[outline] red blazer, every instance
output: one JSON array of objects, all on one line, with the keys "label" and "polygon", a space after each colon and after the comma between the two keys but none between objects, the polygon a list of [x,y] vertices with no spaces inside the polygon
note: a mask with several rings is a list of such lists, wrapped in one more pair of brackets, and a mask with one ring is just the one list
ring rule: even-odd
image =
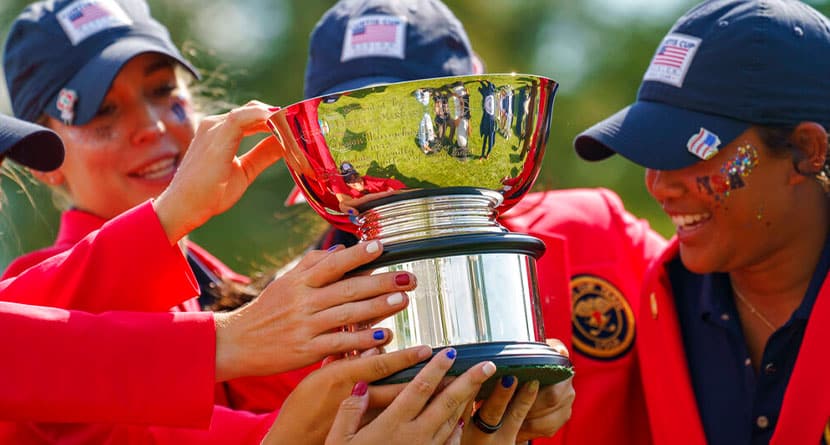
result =
[{"label": "red blazer", "polygon": [[[675,444],[681,437],[684,444],[706,444],[705,437],[689,373],[671,288],[664,265],[678,255],[678,242],[674,240],[648,272],[640,307],[640,329],[637,339],[637,348],[650,353],[639,355],[644,389],[654,444]],[[830,337],[830,281],[825,280],[811,313],[793,373],[786,389],[777,425],[771,440],[771,444],[815,444],[830,435],[830,381],[827,376],[830,365],[827,342]]]},{"label": "red blazer", "polygon": [[[208,313],[178,314],[105,313],[97,316],[81,312],[0,302],[0,352],[5,364],[0,367],[0,419],[23,421],[30,420],[61,422],[116,422],[194,427],[208,427],[213,402],[215,347],[215,330],[212,315]],[[188,354],[180,354],[181,343],[198,345]]]},{"label": "red blazer", "polygon": [[[3,298],[28,303],[57,306],[96,312],[114,309],[140,311],[199,311],[195,279],[179,247],[170,245],[151,204],[147,202],[109,221],[75,210],[64,213],[58,238],[54,246],[24,255],[13,262],[4,275],[21,274],[1,287]],[[89,434],[94,434],[94,443],[121,443],[136,440],[147,434],[162,437],[171,437],[170,443],[187,443],[193,433],[179,430],[158,430],[118,425],[7,424],[0,424],[0,443],[37,443],[45,437],[60,437],[61,443],[87,443]],[[247,412],[225,410],[221,406],[213,408],[226,413],[222,425],[215,424],[219,421],[215,415],[210,427],[218,443],[238,443],[240,438],[264,435],[270,425],[271,415],[257,416]],[[211,348],[210,357],[215,355],[215,338],[208,342],[171,344],[185,359],[205,348]],[[215,393],[216,403],[228,403],[227,387],[219,385]],[[147,363],[143,372],[169,372],[167,366]],[[247,398],[254,398],[250,389],[245,393]],[[193,443],[202,443],[208,439],[201,437]],[[278,406],[272,400],[269,406]],[[87,388],[91,393],[99,390]]]},{"label": "red blazer", "polygon": [[648,444],[648,428],[633,339],[639,335],[635,310],[639,305],[640,290],[649,261],[658,256],[666,241],[649,228],[648,224],[626,212],[618,196],[606,189],[576,189],[529,194],[500,220],[511,231],[530,234],[543,240],[548,248],[537,264],[542,309],[547,337],[561,339],[569,349],[575,372],[573,383],[576,395],[571,418],[552,439],[533,440],[534,444],[592,444],[615,443]]}]

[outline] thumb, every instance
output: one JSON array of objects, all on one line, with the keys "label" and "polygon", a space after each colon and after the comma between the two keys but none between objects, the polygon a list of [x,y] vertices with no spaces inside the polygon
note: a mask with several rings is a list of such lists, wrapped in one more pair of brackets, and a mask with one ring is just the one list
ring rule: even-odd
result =
[{"label": "thumb", "polygon": [[283,147],[275,137],[271,136],[262,140],[258,143],[250,150],[239,158],[240,163],[248,183],[249,184],[264,170],[278,160],[283,157],[284,150]]},{"label": "thumb", "polygon": [[368,385],[364,380],[356,383],[350,396],[341,403],[326,440],[326,444],[335,443],[344,443],[349,441],[357,432],[360,426],[362,418],[368,407]]}]

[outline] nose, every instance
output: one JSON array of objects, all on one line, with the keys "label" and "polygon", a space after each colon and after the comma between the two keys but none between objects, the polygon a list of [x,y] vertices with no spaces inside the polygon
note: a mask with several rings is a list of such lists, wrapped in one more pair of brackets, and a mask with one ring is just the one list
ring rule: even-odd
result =
[{"label": "nose", "polygon": [[656,201],[662,202],[668,199],[680,197],[687,191],[686,186],[679,175],[672,171],[668,170],[664,170],[646,169],[645,178],[646,186],[648,191]]},{"label": "nose", "polygon": [[161,118],[162,114],[152,104],[146,103],[139,106],[134,107],[133,116],[136,122],[135,130],[130,138],[133,145],[142,145],[159,140],[167,131],[166,126]]}]

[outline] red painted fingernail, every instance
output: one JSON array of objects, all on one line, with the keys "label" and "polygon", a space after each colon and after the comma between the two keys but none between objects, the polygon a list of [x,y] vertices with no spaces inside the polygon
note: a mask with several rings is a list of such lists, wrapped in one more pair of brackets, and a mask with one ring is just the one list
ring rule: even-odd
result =
[{"label": "red painted fingernail", "polygon": [[463,418],[460,418],[458,422],[458,427],[462,429],[464,428],[465,424],[465,422]]},{"label": "red painted fingernail", "polygon": [[356,396],[362,396],[366,394],[368,390],[368,386],[367,382],[363,381],[360,381],[355,384],[351,393],[351,395]]},{"label": "red painted fingernail", "polygon": [[405,286],[410,284],[411,280],[410,275],[405,273],[402,273],[395,276],[395,283],[400,286]]},{"label": "red painted fingernail", "polygon": [[269,107],[268,110],[272,112],[278,111],[282,108],[278,106],[274,106],[276,107]]}]

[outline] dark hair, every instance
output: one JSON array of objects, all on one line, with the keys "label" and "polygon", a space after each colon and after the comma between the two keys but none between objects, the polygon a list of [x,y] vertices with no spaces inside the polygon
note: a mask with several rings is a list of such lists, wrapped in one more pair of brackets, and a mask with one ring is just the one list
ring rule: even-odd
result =
[{"label": "dark hair", "polygon": [[756,129],[762,141],[770,150],[773,155],[778,157],[791,156],[795,170],[801,175],[814,178],[822,185],[826,192],[830,193],[830,136],[828,137],[827,150],[827,155],[825,158],[825,163],[819,171],[812,171],[806,172],[802,171],[799,165],[804,156],[803,152],[798,148],[798,143],[793,141],[791,137],[795,129],[795,126],[757,126]]}]

